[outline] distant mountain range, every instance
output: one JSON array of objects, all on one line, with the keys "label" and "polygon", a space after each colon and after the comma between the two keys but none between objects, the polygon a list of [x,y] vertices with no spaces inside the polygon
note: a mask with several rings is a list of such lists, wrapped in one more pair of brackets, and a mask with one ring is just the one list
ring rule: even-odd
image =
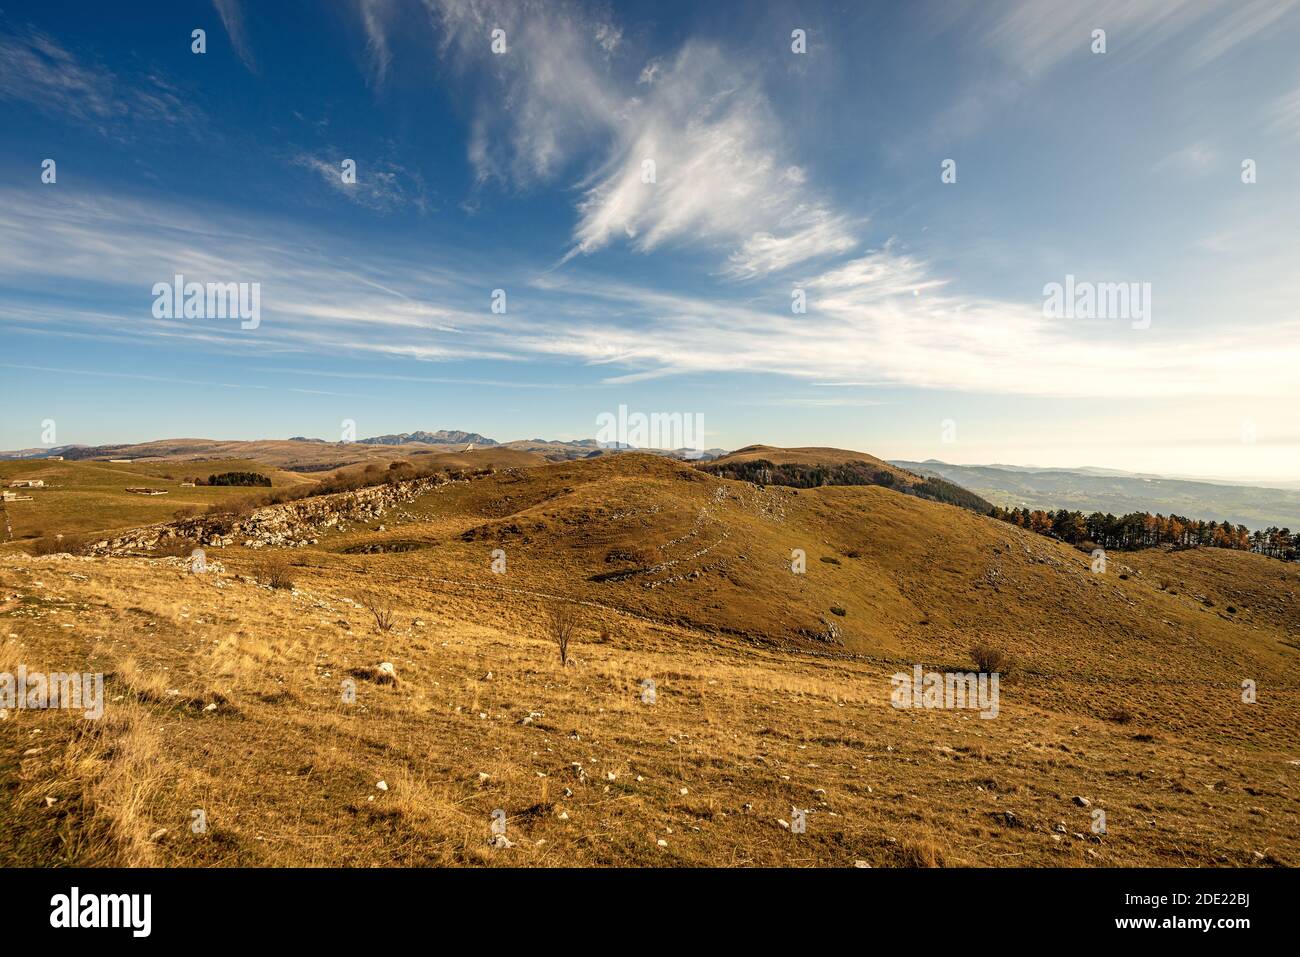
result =
[{"label": "distant mountain range", "polygon": [[384,445],[398,445],[411,443],[436,444],[472,444],[478,446],[496,446],[501,443],[477,433],[457,430],[439,430],[435,432],[419,431],[408,433],[392,434],[357,440],[361,444]]},{"label": "distant mountain range", "polygon": [[464,451],[471,447],[507,449],[537,453],[552,461],[600,456],[625,451],[637,451],[677,458],[708,461],[727,454],[727,450],[717,448],[698,452],[684,448],[675,450],[639,449],[623,444],[604,444],[589,438],[565,441],[537,438],[501,442],[478,433],[459,430],[419,431],[381,435],[348,442],[334,442],[318,437],[296,436],[286,440],[247,440],[167,439],[141,443],[42,447],[0,452],[0,460],[66,458],[70,460],[119,458],[124,459],[149,459],[183,457],[191,459],[246,456],[255,458],[272,455],[275,463],[294,469],[304,454],[317,464],[337,465],[356,460],[361,447],[378,450],[382,447],[417,446],[416,454],[432,447],[440,451]]},{"label": "distant mountain range", "polygon": [[1300,528],[1300,489],[1272,488],[1215,481],[1183,479],[1097,468],[1056,469],[1005,465],[955,465],[936,460],[920,462],[891,459],[891,464],[924,475],[933,475],[955,483],[1003,507],[1019,507],[1109,512],[1117,515],[1141,511],[1245,525],[1252,530],[1272,526]]}]

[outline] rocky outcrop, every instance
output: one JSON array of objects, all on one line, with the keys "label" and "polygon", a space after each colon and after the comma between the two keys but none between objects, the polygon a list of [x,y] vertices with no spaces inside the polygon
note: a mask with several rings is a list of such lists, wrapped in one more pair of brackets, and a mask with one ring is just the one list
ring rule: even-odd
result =
[{"label": "rocky outcrop", "polygon": [[116,537],[99,541],[87,549],[91,555],[112,555],[150,550],[172,539],[185,539],[203,546],[218,547],[237,545],[254,548],[267,547],[299,547],[316,543],[319,532],[353,522],[374,521],[395,505],[411,501],[435,487],[451,480],[441,476],[432,476],[261,507],[244,516],[206,515],[138,528]]}]

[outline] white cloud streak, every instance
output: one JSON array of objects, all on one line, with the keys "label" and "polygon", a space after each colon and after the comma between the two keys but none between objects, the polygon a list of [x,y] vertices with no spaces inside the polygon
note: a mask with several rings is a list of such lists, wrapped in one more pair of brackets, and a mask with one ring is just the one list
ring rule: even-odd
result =
[{"label": "white cloud streak", "polygon": [[147,74],[139,85],[128,86],[120,82],[113,72],[101,66],[83,61],[52,38],[39,31],[21,35],[0,35],[0,99],[22,103],[43,113],[69,118],[93,127],[103,135],[121,139],[132,126],[183,125],[196,122],[201,116],[174,87],[157,75]]},{"label": "white cloud streak", "polygon": [[213,4],[218,13],[235,52],[248,70],[256,75],[258,68],[246,35],[242,9],[238,0],[213,0]]},{"label": "white cloud streak", "polygon": [[[673,244],[717,249],[723,275],[736,280],[753,280],[820,257],[844,254],[856,245],[852,222],[811,191],[800,169],[783,154],[784,134],[762,90],[761,76],[714,45],[688,42],[672,57],[623,62],[611,55],[624,48],[618,28],[562,3],[501,4],[471,0],[428,1],[464,77],[487,73],[493,80],[481,94],[469,155],[481,179],[507,179],[525,186],[554,179],[572,169],[578,156],[598,158],[575,176],[582,191],[569,257],[595,253],[619,241],[644,254]],[[491,54],[489,36],[497,28],[505,30],[508,48],[504,55]]]},{"label": "white cloud streak", "polygon": [[[791,314],[789,284],[776,282],[717,298],[692,297],[569,271],[531,273],[497,263],[443,261],[439,270],[422,264],[422,251],[410,250],[407,259],[349,249],[345,240],[267,220],[118,199],[32,197],[30,191],[0,191],[0,317],[11,326],[139,340],[143,337],[185,339],[251,355],[284,352],[441,360],[548,361],[609,367],[606,382],[626,382],[679,374],[769,373],[817,383],[860,382],[987,394],[1129,398],[1249,396],[1293,401],[1300,392],[1300,322],[1291,314],[1196,335],[1176,328],[1176,317],[1157,317],[1150,330],[1132,330],[1127,322],[1088,322],[1045,319],[1040,303],[1015,303],[960,295],[924,261],[888,245],[803,278],[809,312]],[[255,334],[240,334],[236,324],[158,320],[150,316],[152,282],[168,281],[176,271],[198,281],[257,281],[263,283],[263,322]],[[505,273],[510,294],[508,315],[492,315],[486,293]],[[92,287],[87,302],[64,295],[70,285]]]}]

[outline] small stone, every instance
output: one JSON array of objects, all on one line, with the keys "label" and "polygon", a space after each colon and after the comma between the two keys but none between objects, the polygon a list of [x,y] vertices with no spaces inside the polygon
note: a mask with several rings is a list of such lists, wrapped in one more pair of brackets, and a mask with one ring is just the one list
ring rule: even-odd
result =
[{"label": "small stone", "polygon": [[790,829],[790,824],[786,820],[782,819],[777,820],[778,825],[784,829]]},{"label": "small stone", "polygon": [[388,786],[385,780],[381,780],[376,784],[376,788],[381,791],[388,791]]},{"label": "small stone", "polygon": [[1073,803],[1078,806],[1087,808],[1091,806],[1091,801],[1084,797],[1076,795],[1072,799]]},{"label": "small stone", "polygon": [[668,846],[667,841],[663,839],[659,839],[656,844],[660,847],[665,848]]},{"label": "small stone", "polygon": [[871,866],[867,861],[863,860],[855,860],[853,866],[856,868],[870,868]]}]

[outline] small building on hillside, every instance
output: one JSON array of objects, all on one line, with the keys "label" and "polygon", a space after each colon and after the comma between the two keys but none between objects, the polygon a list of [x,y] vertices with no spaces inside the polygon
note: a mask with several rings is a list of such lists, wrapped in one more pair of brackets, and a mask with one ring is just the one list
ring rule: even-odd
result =
[{"label": "small building on hillside", "polygon": [[20,501],[30,501],[34,498],[29,495],[20,495],[15,492],[4,490],[3,493],[3,502]]},{"label": "small building on hillside", "polygon": [[167,490],[158,488],[144,487],[128,487],[124,490],[129,493],[143,495],[163,495],[167,494]]},{"label": "small building on hillside", "polygon": [[34,480],[15,480],[10,482],[10,488],[43,488],[45,484],[44,480],[36,479]]}]

